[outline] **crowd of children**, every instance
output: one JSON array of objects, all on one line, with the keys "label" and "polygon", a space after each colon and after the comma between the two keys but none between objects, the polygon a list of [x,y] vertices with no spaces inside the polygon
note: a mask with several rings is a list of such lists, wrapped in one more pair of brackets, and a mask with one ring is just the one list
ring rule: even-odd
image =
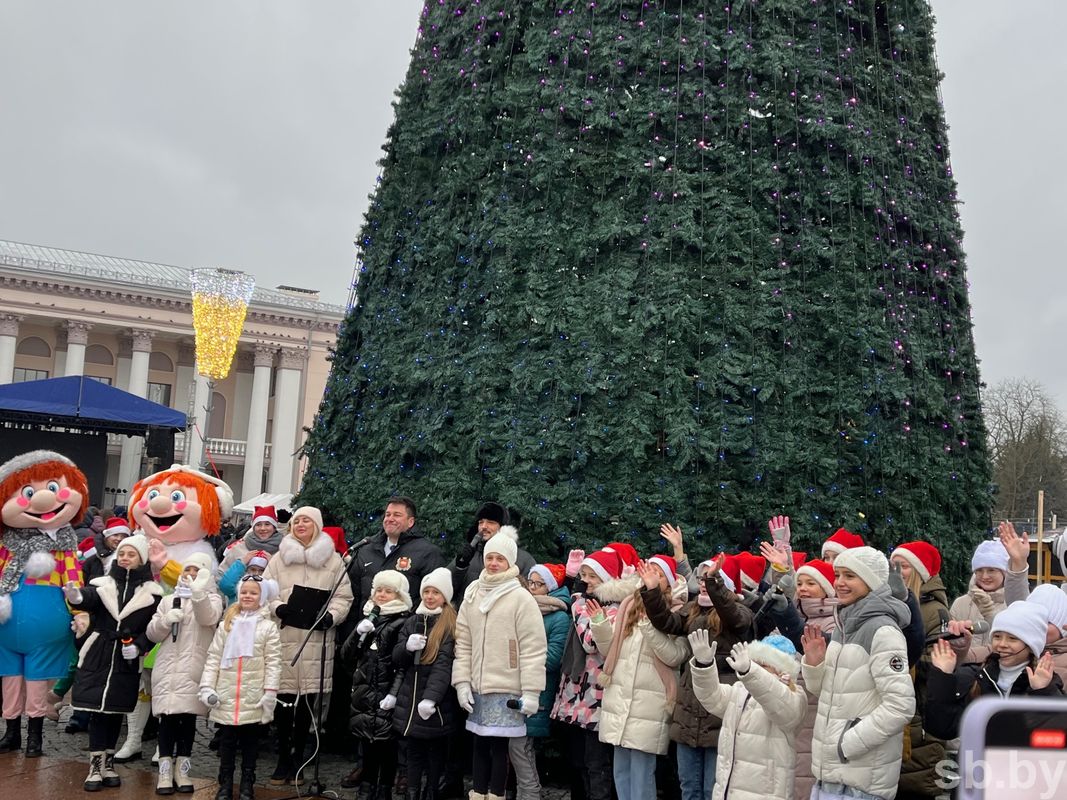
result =
[{"label": "crowd of children", "polygon": [[[191,757],[196,718],[205,716],[219,728],[218,800],[232,799],[240,752],[239,798],[252,800],[263,727],[272,722],[279,752],[271,783],[298,784],[320,682],[329,694],[335,654],[351,675],[350,725],[362,754],[362,798],[391,798],[398,769],[406,780],[407,800],[435,800],[447,770],[446,757],[470,750],[471,800],[500,800],[512,781],[518,800],[541,797],[538,763],[546,740],[554,740],[568,760],[571,797],[594,800],[654,798],[662,757],[672,752],[682,800],[769,798],[880,799],[939,796],[934,770],[950,748],[965,706],[976,696],[1062,695],[1067,669],[1067,592],[1047,585],[1031,591],[1026,580],[1028,543],[1007,524],[975,549],[968,592],[951,602],[940,577],[941,555],[929,541],[905,542],[887,556],[844,529],[827,539],[817,560],[791,551],[788,517],[773,518],[761,554],[689,559],[680,530],[666,524],[661,532],[674,551],[644,558],[622,541],[589,553],[574,549],[564,564],[540,563],[520,572],[521,553],[513,536],[492,536],[480,546],[481,571],[457,597],[454,567],[433,569],[414,587],[401,571],[377,572],[358,623],[339,638],[334,631],[349,613],[353,595],[344,562],[324,530],[318,508],[297,508],[285,532],[271,509],[258,509],[253,529],[226,553],[218,572],[203,554],[189,556],[173,593],[165,596],[149,565],[149,541],[113,519],[104,526],[90,583],[65,587],[65,597],[80,619],[71,705],[88,716],[90,763],[87,792],[121,784],[113,763],[122,719],[138,702],[140,658],[155,647],[151,708],[159,720],[158,795],[192,792]],[[314,618],[307,618],[306,593],[333,597]]]}]

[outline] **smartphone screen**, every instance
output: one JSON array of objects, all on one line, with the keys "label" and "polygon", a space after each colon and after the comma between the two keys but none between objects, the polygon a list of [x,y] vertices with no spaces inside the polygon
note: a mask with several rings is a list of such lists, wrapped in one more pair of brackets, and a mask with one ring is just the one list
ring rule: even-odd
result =
[{"label": "smartphone screen", "polygon": [[1050,800],[1067,797],[1067,711],[1014,710],[1009,707],[991,714],[986,725],[984,753],[961,765],[966,798],[1009,798],[1013,800]]}]

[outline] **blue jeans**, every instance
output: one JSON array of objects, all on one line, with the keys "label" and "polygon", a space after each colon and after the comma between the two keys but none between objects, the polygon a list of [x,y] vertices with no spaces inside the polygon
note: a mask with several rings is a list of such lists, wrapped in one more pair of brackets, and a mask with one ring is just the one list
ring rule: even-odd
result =
[{"label": "blue jeans", "polygon": [[677,767],[682,800],[709,800],[714,785],[717,754],[717,749],[693,747],[677,743]]},{"label": "blue jeans", "polygon": [[648,800],[656,797],[656,789],[655,772],[657,755],[618,746],[614,750],[613,777],[619,800]]}]

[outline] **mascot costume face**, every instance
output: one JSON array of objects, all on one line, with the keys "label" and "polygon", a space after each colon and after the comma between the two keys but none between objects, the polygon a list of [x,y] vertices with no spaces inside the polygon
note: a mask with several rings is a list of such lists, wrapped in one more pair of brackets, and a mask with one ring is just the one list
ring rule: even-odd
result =
[{"label": "mascot costume face", "polygon": [[142,479],[133,488],[129,511],[132,526],[141,530],[150,541],[149,560],[155,573],[169,586],[174,586],[181,572],[181,564],[195,553],[202,553],[210,557],[213,570],[217,565],[214,549],[207,540],[218,535],[222,521],[233,513],[233,495],[228,485],[222,481],[186,465],[175,465]]},{"label": "mascot costume face", "polygon": [[67,676],[74,651],[70,612],[61,589],[68,582],[82,586],[82,571],[77,555],[78,542],[70,521],[82,519],[88,506],[87,479],[71,460],[56,452],[40,450],[21,454],[0,466],[0,521],[0,672],[3,690],[3,715],[7,723],[7,733],[0,742],[0,753],[20,749],[21,715],[30,716],[27,755],[40,755],[41,726],[47,711],[49,682]]}]

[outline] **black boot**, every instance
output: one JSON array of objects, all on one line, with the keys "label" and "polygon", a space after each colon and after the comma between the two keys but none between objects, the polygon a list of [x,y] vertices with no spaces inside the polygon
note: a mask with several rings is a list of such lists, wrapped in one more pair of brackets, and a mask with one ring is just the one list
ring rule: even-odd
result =
[{"label": "black boot", "polygon": [[6,720],[6,727],[5,734],[0,741],[0,753],[14,752],[20,750],[22,746],[21,731],[21,717],[17,717],[13,719]]},{"label": "black boot", "polygon": [[43,717],[31,718],[28,719],[27,732],[27,744],[25,754],[26,758],[36,758],[42,756]]},{"label": "black boot", "polygon": [[233,767],[220,767],[220,771],[218,777],[219,788],[214,800],[233,800],[233,783],[234,771]]},{"label": "black boot", "polygon": [[239,789],[239,800],[254,800],[255,796],[254,794],[255,774],[254,769],[242,769],[241,778]]}]

